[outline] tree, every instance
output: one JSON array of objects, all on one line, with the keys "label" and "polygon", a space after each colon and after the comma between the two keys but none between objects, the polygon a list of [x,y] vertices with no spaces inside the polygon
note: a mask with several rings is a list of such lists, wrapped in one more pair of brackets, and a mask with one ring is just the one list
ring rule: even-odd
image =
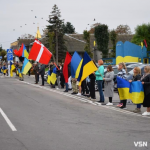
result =
[{"label": "tree", "polygon": [[122,35],[128,35],[126,34],[131,35],[132,33],[130,27],[127,25],[120,25],[115,29],[117,30],[115,30],[117,34]]},{"label": "tree", "polygon": [[150,24],[141,24],[143,25],[138,25],[135,29],[135,33],[133,37],[131,42],[132,42],[138,45],[141,45],[141,42],[143,42],[143,40],[146,40],[147,44],[147,50],[150,51]]},{"label": "tree", "polygon": [[95,30],[95,27],[102,24],[98,23],[94,23],[96,24],[91,25],[91,29],[89,30],[90,34],[94,34]]},{"label": "tree", "polygon": [[64,24],[63,23],[62,29],[63,27],[63,33],[66,34],[71,34],[75,33],[75,29],[73,25],[69,22],[68,22]]},{"label": "tree", "polygon": [[95,26],[95,33],[94,33],[97,45],[98,50],[102,52],[104,58],[106,58],[106,57],[108,53],[108,47],[109,37],[108,26],[104,24],[100,25],[99,24],[96,28]]},{"label": "tree", "polygon": [[115,57],[116,55],[116,47],[117,33],[116,34],[115,30],[112,30],[111,32],[110,30],[110,39],[112,43],[113,47],[113,52],[112,57]]},{"label": "tree", "polygon": [[90,49],[90,34],[86,29],[83,33],[83,37],[86,42],[84,49],[89,55],[92,59],[93,55]]},{"label": "tree", "polygon": [[6,51],[2,49],[0,52],[0,56],[2,56],[2,61],[6,60],[7,59],[3,56],[6,56],[7,52]]},{"label": "tree", "polygon": [[[65,58],[65,52],[67,49],[65,45],[65,41],[63,37],[64,36],[63,29],[62,27],[64,23],[63,20],[59,19],[61,18],[61,13],[56,4],[55,4],[52,9],[52,11],[48,21],[49,25],[47,25],[47,29],[48,31],[46,35],[47,38],[45,46],[48,48],[50,48],[51,46],[49,45],[53,43],[53,46],[52,47],[55,47],[55,49],[51,51],[53,51],[53,55],[57,54],[56,53],[56,44],[57,45],[56,41],[56,37],[58,37],[58,50],[59,60],[61,61],[64,56]],[[54,32],[54,36],[49,36],[53,34]]]}]

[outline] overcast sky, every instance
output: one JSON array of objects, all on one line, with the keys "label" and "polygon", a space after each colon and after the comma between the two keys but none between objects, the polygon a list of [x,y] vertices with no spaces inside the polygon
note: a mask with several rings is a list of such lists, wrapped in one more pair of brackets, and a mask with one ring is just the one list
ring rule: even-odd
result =
[{"label": "overcast sky", "polygon": [[[130,26],[132,32],[134,32],[134,29],[137,25],[150,22],[150,0],[0,0],[0,44],[6,49],[10,47],[10,43],[16,41],[18,37],[24,34],[31,34],[35,36],[37,29],[37,25],[39,22],[40,31],[42,35],[42,30],[48,23],[47,21],[51,11],[54,4],[57,4],[61,11],[62,19],[65,19],[65,22],[69,21],[75,26],[76,32],[81,33],[87,28],[88,29],[91,27],[87,24],[100,23],[107,24],[109,27],[109,29],[115,29],[118,25],[122,24],[126,24]],[[94,17],[96,20],[94,23]],[[37,16],[37,18],[34,17]],[[15,29],[15,31],[12,30]]]}]

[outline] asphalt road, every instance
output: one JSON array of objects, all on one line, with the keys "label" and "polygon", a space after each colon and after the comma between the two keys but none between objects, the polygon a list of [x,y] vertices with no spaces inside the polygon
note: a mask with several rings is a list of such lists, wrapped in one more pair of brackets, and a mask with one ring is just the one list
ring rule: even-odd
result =
[{"label": "asphalt road", "polygon": [[[31,84],[27,84],[19,81],[13,78],[0,78],[0,107],[4,112],[7,116],[16,129],[18,131],[13,131],[7,123],[3,116],[0,113],[0,150],[135,150],[140,149],[145,150],[150,149],[150,118],[138,115],[134,115],[130,113],[122,112],[116,109],[109,109],[103,106],[99,106],[91,104],[78,100],[77,98],[69,97],[69,95],[64,95],[60,92],[55,92],[51,90],[46,90],[42,88],[39,88]],[[148,147],[138,148],[134,146],[134,142],[138,141],[148,141]]]}]

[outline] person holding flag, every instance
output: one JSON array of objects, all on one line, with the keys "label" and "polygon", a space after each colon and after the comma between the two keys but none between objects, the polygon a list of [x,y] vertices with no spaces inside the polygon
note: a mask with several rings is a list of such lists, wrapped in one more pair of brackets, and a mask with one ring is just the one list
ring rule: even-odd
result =
[{"label": "person holding flag", "polygon": [[97,102],[102,103],[104,103],[104,99],[105,101],[104,96],[102,88],[104,87],[102,87],[104,75],[104,71],[103,60],[99,60],[98,63],[99,67],[97,71],[95,72],[96,78],[97,83],[100,97],[100,101]]},{"label": "person holding flag", "polygon": [[[132,80],[129,80],[130,83],[134,81],[140,81],[141,77],[141,69],[139,67],[135,67],[133,71],[134,73],[133,78],[132,76]],[[137,104],[137,108],[132,112],[136,113],[140,113],[141,111],[141,104]]]},{"label": "person holding flag", "polygon": [[[120,63],[118,67],[119,73],[118,71],[117,77],[119,77],[123,79],[126,79],[126,75],[127,71],[126,65],[124,63]],[[120,103],[116,106],[119,107],[122,109],[126,109],[126,107],[127,99],[123,99],[125,100],[120,100]]]}]

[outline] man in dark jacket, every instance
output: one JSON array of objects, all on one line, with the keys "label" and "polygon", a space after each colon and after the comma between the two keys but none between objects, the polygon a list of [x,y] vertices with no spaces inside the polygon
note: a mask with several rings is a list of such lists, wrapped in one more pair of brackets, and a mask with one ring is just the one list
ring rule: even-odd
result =
[{"label": "man in dark jacket", "polygon": [[39,68],[36,62],[34,65],[34,70],[33,68],[35,75],[35,84],[38,84],[38,76]]},{"label": "man in dark jacket", "polygon": [[40,86],[44,86],[44,80],[45,70],[45,66],[46,65],[42,64],[38,73],[41,75],[42,81],[42,85]]}]

